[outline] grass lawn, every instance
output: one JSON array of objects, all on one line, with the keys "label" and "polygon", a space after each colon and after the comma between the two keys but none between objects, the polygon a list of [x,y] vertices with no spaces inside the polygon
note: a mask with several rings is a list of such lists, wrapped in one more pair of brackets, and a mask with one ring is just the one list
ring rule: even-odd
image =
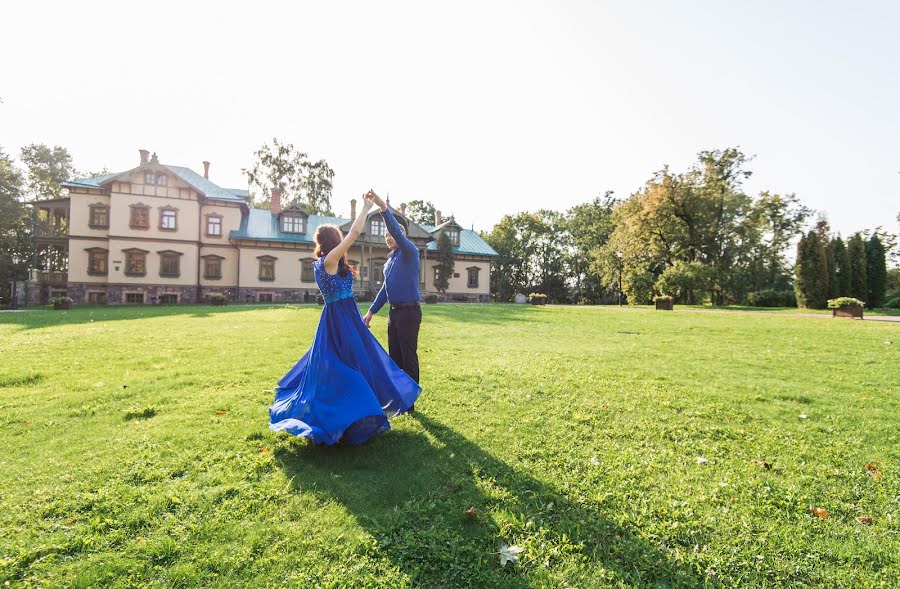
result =
[{"label": "grass lawn", "polygon": [[[0,314],[0,586],[49,587],[579,587],[896,587],[900,574],[900,324],[737,313],[669,313],[615,309],[480,305],[426,305],[420,348],[424,391],[415,415],[396,418],[393,431],[362,447],[319,448],[266,428],[274,383],[306,350],[320,315],[319,306],[87,308]],[[498,542],[524,547],[519,563],[500,567]],[[385,317],[376,317],[372,329],[385,342]]]}]

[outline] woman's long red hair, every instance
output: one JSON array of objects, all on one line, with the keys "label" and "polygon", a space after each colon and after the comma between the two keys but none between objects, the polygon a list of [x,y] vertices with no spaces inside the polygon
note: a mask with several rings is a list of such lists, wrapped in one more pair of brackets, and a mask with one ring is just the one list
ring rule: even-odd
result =
[{"label": "woman's long red hair", "polygon": [[[315,257],[323,258],[342,242],[343,236],[339,228],[333,225],[320,225],[317,229],[314,238],[316,245],[314,252]],[[339,276],[346,276],[348,272],[352,273],[354,277],[358,277],[358,272],[356,268],[350,264],[345,253],[339,261],[338,272]]]}]

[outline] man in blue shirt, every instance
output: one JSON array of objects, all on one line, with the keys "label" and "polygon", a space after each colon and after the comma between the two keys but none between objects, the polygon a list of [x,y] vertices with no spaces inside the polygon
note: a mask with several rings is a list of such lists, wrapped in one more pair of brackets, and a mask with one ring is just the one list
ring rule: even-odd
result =
[{"label": "man in blue shirt", "polygon": [[372,318],[386,302],[390,305],[388,328],[389,355],[414,381],[419,382],[419,366],[417,352],[418,335],[422,317],[420,304],[419,277],[420,263],[418,247],[407,237],[408,224],[404,218],[397,220],[380,196],[370,190],[368,194],[372,196],[376,205],[380,207],[386,228],[385,241],[390,251],[384,270],[384,282],[373,303],[364,317],[365,324],[369,326]]}]

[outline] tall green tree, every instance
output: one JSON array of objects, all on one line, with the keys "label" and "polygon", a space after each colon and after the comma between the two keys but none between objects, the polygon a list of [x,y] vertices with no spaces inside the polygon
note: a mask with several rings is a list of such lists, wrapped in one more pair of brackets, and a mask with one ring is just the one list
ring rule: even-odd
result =
[{"label": "tall green tree", "polygon": [[268,206],[271,196],[270,189],[275,187],[283,189],[284,206],[297,205],[306,208],[308,212],[332,215],[331,202],[334,172],[325,160],[311,161],[307,153],[297,150],[291,143],[282,143],[275,137],[271,144],[265,144],[253,154],[253,160],[251,166],[242,170],[246,177],[251,188],[257,188],[260,192],[254,204]]},{"label": "tall green tree", "polygon": [[617,206],[614,213],[615,227],[608,244],[595,258],[598,269],[605,268],[607,281],[613,278],[607,274],[615,267],[614,260],[621,259],[624,288],[634,286],[635,290],[629,293],[629,303],[636,303],[652,292],[652,285],[665,269],[677,262],[698,262],[709,266],[713,271],[711,299],[715,305],[742,299],[753,286],[750,269],[759,259],[760,224],[752,209],[753,201],[743,190],[743,181],[752,173],[746,169],[748,158],[736,148],[700,152],[697,163],[684,173],[675,173],[666,168],[656,173],[643,188]]},{"label": "tall green tree", "polygon": [[762,290],[766,289],[783,290],[789,287],[791,281],[789,265],[786,258],[786,253],[792,241],[801,231],[804,224],[811,213],[810,209],[801,204],[795,194],[779,195],[764,190],[752,204],[752,220],[759,227],[758,259],[750,262],[751,273],[755,274],[753,282],[754,290]]},{"label": "tall green tree", "polygon": [[569,277],[572,302],[583,302],[592,304],[614,301],[617,285],[603,282],[603,275],[593,269],[594,254],[608,242],[614,228],[613,219],[613,209],[617,201],[611,192],[607,192],[603,195],[595,197],[592,201],[572,207],[563,216],[560,223],[568,238],[564,246],[565,265]]},{"label": "tall green tree", "polygon": [[524,212],[513,215],[505,215],[490,232],[481,234],[499,255],[494,261],[491,282],[492,293],[498,300],[509,301],[518,293],[545,292],[549,300],[557,302],[569,299],[564,261],[564,248],[569,238],[561,222],[561,214],[555,211],[541,210],[536,213]]},{"label": "tall green tree", "polygon": [[66,148],[59,146],[52,147],[42,144],[31,144],[22,148],[20,154],[21,160],[26,169],[25,193],[27,200],[41,200],[58,198],[62,196],[61,184],[74,178],[76,173],[71,155]]},{"label": "tall green tree", "polygon": [[[9,304],[11,293],[8,285],[13,279],[22,280],[26,278],[25,270],[31,255],[30,231],[31,227],[29,211],[22,201],[24,197],[25,181],[23,174],[15,165],[13,159],[0,148],[0,304],[4,305]],[[12,256],[18,256],[21,261],[16,267],[12,262]]]},{"label": "tall green tree", "polygon": [[860,233],[855,233],[848,241],[848,251],[850,270],[850,295],[867,303],[868,293],[867,260],[864,241]]},{"label": "tall green tree", "polygon": [[828,296],[827,271],[825,248],[818,233],[813,230],[803,236],[798,244],[797,259],[795,267],[796,278],[794,285],[798,306],[809,308],[825,308]]},{"label": "tall green tree", "polygon": [[435,288],[442,293],[446,292],[449,286],[449,282],[454,270],[454,259],[451,240],[446,231],[441,231],[438,237],[437,243],[438,271],[435,280]]},{"label": "tall green tree", "polygon": [[878,234],[874,234],[865,242],[867,289],[868,293],[867,304],[870,308],[877,308],[882,307],[884,303],[887,285],[887,269],[885,248]]},{"label": "tall green tree", "polygon": [[843,241],[840,236],[835,236],[828,245],[832,256],[835,262],[835,270],[836,280],[834,289],[829,289],[831,294],[831,298],[850,296],[852,288],[851,283],[852,271],[848,251]]},{"label": "tall green tree", "polygon": [[408,219],[420,225],[434,225],[436,208],[432,202],[423,200],[412,200],[407,203],[406,215]]},{"label": "tall green tree", "polygon": [[826,216],[821,214],[816,223],[814,229],[819,237],[820,241],[824,248],[825,257],[827,293],[827,298],[833,298],[839,295],[834,294],[837,289],[836,262],[833,251],[830,245],[832,238],[831,228]]}]

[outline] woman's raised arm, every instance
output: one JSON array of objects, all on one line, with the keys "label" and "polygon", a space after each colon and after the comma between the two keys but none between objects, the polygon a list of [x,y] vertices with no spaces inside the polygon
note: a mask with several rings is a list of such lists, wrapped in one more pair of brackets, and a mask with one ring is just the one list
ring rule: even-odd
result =
[{"label": "woman's raised arm", "polygon": [[374,201],[368,194],[363,196],[364,202],[361,212],[354,221],[353,224],[347,234],[340,243],[325,256],[323,263],[325,270],[328,274],[335,274],[337,273],[340,260],[349,249],[361,233],[366,220],[368,211],[372,208]]}]

